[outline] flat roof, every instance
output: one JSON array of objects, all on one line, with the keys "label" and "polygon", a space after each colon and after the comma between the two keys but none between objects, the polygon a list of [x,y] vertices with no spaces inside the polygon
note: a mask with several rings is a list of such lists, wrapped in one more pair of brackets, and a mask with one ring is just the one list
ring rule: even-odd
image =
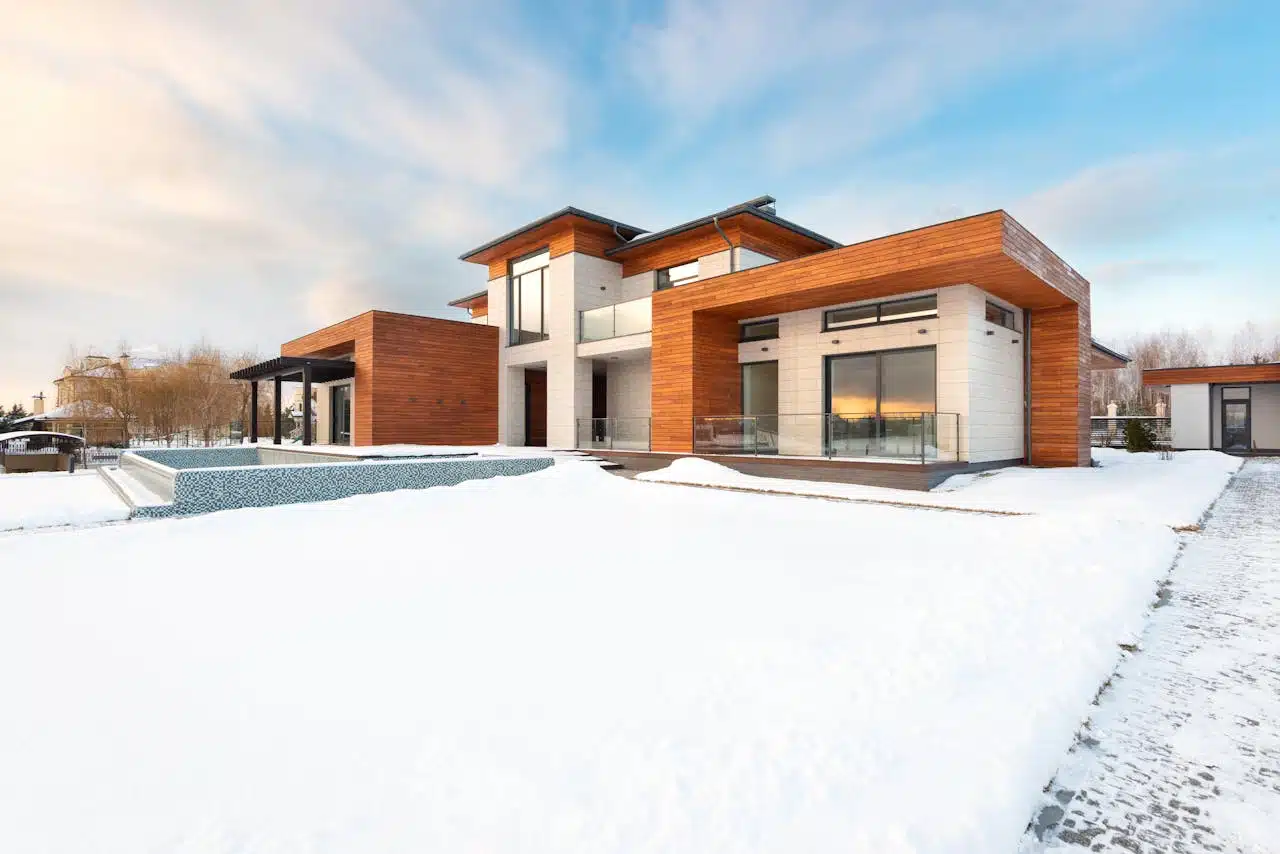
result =
[{"label": "flat roof", "polygon": [[1143,384],[1153,386],[1184,384],[1238,384],[1280,382],[1280,362],[1271,363],[1235,365],[1195,366],[1149,369],[1143,371]]},{"label": "flat roof", "polygon": [[234,371],[229,375],[231,379],[253,381],[272,378],[300,375],[305,367],[311,368],[312,381],[317,383],[352,378],[355,373],[355,362],[345,360],[310,357],[298,357],[280,356]]},{"label": "flat roof", "polygon": [[775,200],[771,197],[766,196],[759,199],[739,204],[718,212],[701,217],[658,232],[648,233],[630,240],[623,245],[607,251],[606,254],[610,256],[622,254],[637,247],[645,245],[685,232],[711,224],[717,220],[726,219],[743,214],[756,217],[832,248],[838,248],[843,244],[776,215],[764,209],[763,205],[773,204]]},{"label": "flat roof", "polygon": [[462,254],[459,258],[465,261],[472,257],[538,228],[564,216],[575,216],[611,227],[623,235],[623,239],[627,240],[644,233],[645,229],[636,227],[571,206],[567,206],[562,209],[531,222]]},{"label": "flat roof", "polygon": [[465,308],[471,303],[481,298],[487,298],[488,294],[487,289],[467,296],[459,298],[449,302],[448,306],[455,307]]}]

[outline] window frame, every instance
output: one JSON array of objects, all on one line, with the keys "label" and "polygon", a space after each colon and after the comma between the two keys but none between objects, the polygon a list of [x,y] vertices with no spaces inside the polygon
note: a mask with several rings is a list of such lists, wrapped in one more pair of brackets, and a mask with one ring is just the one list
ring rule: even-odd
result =
[{"label": "window frame", "polygon": [[[750,343],[763,341],[776,340],[780,337],[779,318],[775,318],[744,322],[739,325],[739,343]],[[748,336],[747,330],[755,326],[765,325],[766,324],[773,324],[773,334],[764,336]]]},{"label": "window frame", "polygon": [[[549,245],[508,260],[507,291],[508,325],[507,347],[539,343],[549,340],[549,332],[547,328],[547,273],[551,262]],[[540,296],[539,304],[540,312],[539,337],[531,340],[518,340],[523,331],[523,316],[524,300],[520,298],[519,287],[525,277],[531,277],[533,273],[538,273]],[[547,256],[546,263],[516,274],[514,269],[518,264],[543,254]]]},{"label": "window frame", "polygon": [[[690,260],[671,265],[655,270],[654,290],[657,291],[675,288],[698,280],[700,276],[700,258],[695,258]],[[669,271],[695,264],[695,274],[672,282]],[[667,277],[667,284],[663,284],[664,273]]]},{"label": "window frame", "polygon": [[[937,293],[933,293],[867,304],[855,304],[824,309],[822,320],[822,332],[842,332],[875,326],[938,319]],[[930,313],[917,313],[910,316],[884,319],[884,307],[925,299],[933,299],[933,307]],[[874,318],[861,323],[836,326],[832,326],[830,318],[833,313],[851,309],[874,309]]]},{"label": "window frame", "polygon": [[[876,409],[874,413],[865,413],[869,417],[881,418],[886,416],[882,410],[883,394],[883,356],[888,355],[915,352],[932,351],[934,355],[934,386],[933,393],[934,407],[931,414],[938,415],[938,380],[937,345],[931,345],[829,354],[823,356],[823,406],[825,415],[851,415],[864,413],[842,413],[832,411],[831,365],[838,359],[856,357],[874,357],[876,366]],[[890,415],[902,413],[889,412]]]},{"label": "window frame", "polygon": [[[984,318],[986,322],[995,325],[1013,332],[1019,332],[1017,325],[1017,312],[998,303],[991,300],[985,300]],[[1008,317],[1008,324],[992,320],[989,313],[992,308],[1000,312],[1002,317]]]}]

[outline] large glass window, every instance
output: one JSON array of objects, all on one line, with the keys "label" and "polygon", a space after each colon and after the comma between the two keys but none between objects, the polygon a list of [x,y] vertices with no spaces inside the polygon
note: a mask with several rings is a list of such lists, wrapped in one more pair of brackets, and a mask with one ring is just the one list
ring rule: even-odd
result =
[{"label": "large glass window", "polygon": [[885,303],[880,305],[880,322],[884,323],[889,322],[937,316],[937,299],[936,294],[922,297]]},{"label": "large glass window", "polygon": [[880,414],[885,414],[934,412],[935,408],[936,386],[936,353],[933,348],[883,352],[880,356]]},{"label": "large glass window", "polygon": [[742,411],[744,416],[776,415],[778,411],[778,361],[762,362],[742,364]]},{"label": "large glass window", "polygon": [[656,289],[660,290],[687,284],[697,279],[699,275],[699,262],[695,260],[680,265],[658,270],[656,281]]},{"label": "large glass window", "polygon": [[883,415],[909,413],[933,413],[936,406],[936,349],[931,347],[873,353],[832,356],[827,358],[827,412],[848,415]]},{"label": "large glass window", "polygon": [[840,414],[873,414],[877,411],[878,389],[878,366],[876,353],[833,357],[828,360],[828,387],[829,391],[828,412]]},{"label": "large glass window", "polygon": [[549,265],[550,260],[549,251],[545,250],[511,263],[509,282],[509,305],[511,313],[509,343],[513,345],[535,342],[547,339],[546,314]]}]

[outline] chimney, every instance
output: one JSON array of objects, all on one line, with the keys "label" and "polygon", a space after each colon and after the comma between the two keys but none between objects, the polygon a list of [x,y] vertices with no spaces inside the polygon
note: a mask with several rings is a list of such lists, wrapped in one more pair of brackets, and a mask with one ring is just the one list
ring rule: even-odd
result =
[{"label": "chimney", "polygon": [[33,406],[32,415],[43,415],[45,412],[45,397],[43,392],[33,396]]}]

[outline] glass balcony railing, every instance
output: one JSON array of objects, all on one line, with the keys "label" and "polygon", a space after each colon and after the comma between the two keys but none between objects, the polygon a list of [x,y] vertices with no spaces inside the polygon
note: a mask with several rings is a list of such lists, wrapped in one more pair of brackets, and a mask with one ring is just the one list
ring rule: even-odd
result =
[{"label": "glass balcony railing", "polygon": [[650,449],[650,429],[651,419],[647,417],[617,417],[613,418],[577,418],[577,449],[614,450],[641,450],[646,451]]},{"label": "glass balcony railing", "polygon": [[700,454],[770,455],[876,459],[926,463],[958,461],[958,415],[953,413],[818,413],[741,416],[698,416],[694,418],[694,452]]},{"label": "glass balcony railing", "polygon": [[598,308],[579,312],[579,341],[583,343],[642,333],[650,332],[652,327],[651,314],[651,298],[647,296],[641,298]]}]

